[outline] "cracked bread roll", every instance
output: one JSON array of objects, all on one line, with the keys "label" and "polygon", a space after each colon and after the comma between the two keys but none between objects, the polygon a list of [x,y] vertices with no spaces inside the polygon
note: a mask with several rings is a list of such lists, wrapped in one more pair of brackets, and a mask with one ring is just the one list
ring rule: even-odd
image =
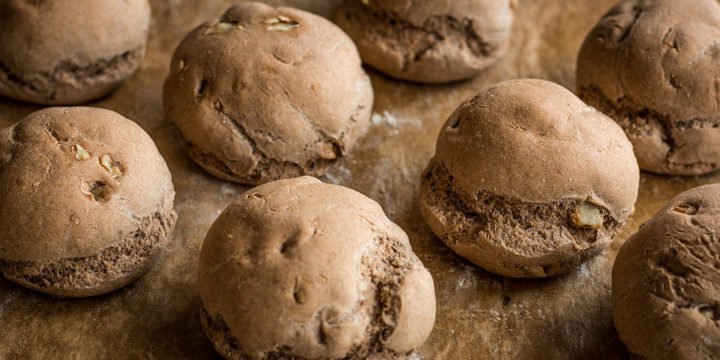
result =
[{"label": "cracked bread roll", "polygon": [[718,64],[720,53],[717,40],[720,35],[720,6],[716,0],[627,0],[621,2],[606,14],[587,37],[578,58],[577,75],[577,87],[581,98],[614,119],[623,127],[634,146],[641,169],[657,173],[677,175],[701,175],[720,169],[720,71]]},{"label": "cracked bread roll", "polygon": [[671,201],[646,223],[623,245],[615,261],[612,273],[612,291],[614,320],[619,336],[631,352],[645,359],[715,359],[720,353],[720,269],[720,243],[717,238],[720,231],[720,185],[714,184],[693,189],[682,194]]},{"label": "cracked bread roll", "polygon": [[515,0],[461,0],[447,1],[425,0],[345,0],[336,17],[336,23],[348,33],[357,44],[363,59],[366,63],[388,75],[400,79],[424,83],[446,83],[470,78],[494,63],[505,54],[509,46],[513,20]]},{"label": "cracked bread roll", "polygon": [[14,126],[0,130],[0,270],[7,279],[34,290],[65,297],[82,297],[103,294],[130,284],[146,272],[165,245],[174,225],[176,216],[173,210],[174,190],[169,170],[150,137],[136,124],[112,111],[94,108],[51,108],[32,113]]},{"label": "cracked bread roll", "polygon": [[404,231],[388,219],[376,202],[355,191],[340,186],[325,184],[311,177],[301,177],[262,185],[244,194],[227,208],[212,226],[203,244],[200,256],[199,280],[202,303],[202,327],[218,351],[227,359],[404,359],[429,336],[435,320],[435,295],[432,277],[414,253]]},{"label": "cracked bread roll", "polygon": [[164,100],[167,117],[177,124],[186,151],[194,161],[212,175],[225,180],[255,185],[278,179],[306,175],[321,175],[350,151],[358,140],[367,130],[373,102],[373,92],[369,78],[362,68],[355,44],[339,28],[321,17],[299,10],[250,2],[232,7],[220,18],[209,21],[192,31],[181,43],[174,54],[170,73],[164,85]]},{"label": "cracked bread roll", "polygon": [[570,92],[559,85],[541,80],[513,80],[498,84],[463,103],[450,117],[439,134],[435,156],[423,174],[420,195],[421,212],[433,232],[458,254],[487,270],[504,276],[526,278],[554,276],[571,271],[581,263],[599,254],[605,249],[634,210],[639,184],[639,170],[630,143],[620,127],[609,118],[586,105]]},{"label": "cracked bread roll", "polygon": [[25,0],[0,0],[0,31],[2,38],[0,49],[0,94],[15,99],[42,104],[67,105],[82,103],[102,97],[118,87],[138,69],[144,57],[150,21],[150,7],[147,0],[104,1],[88,0],[63,1],[57,0],[29,1]]}]

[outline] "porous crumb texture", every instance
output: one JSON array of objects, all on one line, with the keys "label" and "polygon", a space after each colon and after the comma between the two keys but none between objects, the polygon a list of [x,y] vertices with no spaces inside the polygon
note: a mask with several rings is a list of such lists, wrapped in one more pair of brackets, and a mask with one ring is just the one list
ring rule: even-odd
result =
[{"label": "porous crumb texture", "polygon": [[[345,0],[337,16],[338,24],[356,41],[364,62],[393,77],[406,80],[429,83],[441,83],[462,80],[472,77],[495,62],[506,53],[509,43],[511,21],[500,25],[487,23],[486,33],[479,32],[477,14],[467,14],[463,17],[457,17],[452,14],[434,15],[427,17],[421,24],[411,21],[394,11],[389,10],[372,2],[357,0]],[[504,19],[508,14],[498,14],[498,19]]]},{"label": "porous crumb texture", "polygon": [[10,261],[0,260],[0,270],[6,278],[21,285],[40,291],[60,296],[90,296],[106,292],[108,288],[119,288],[133,282],[146,273],[149,268],[165,246],[175,223],[176,216],[174,212],[168,214],[157,213],[152,216],[138,220],[138,229],[134,232],[122,235],[122,240],[115,246],[106,249],[96,256],[62,259],[55,261]]},{"label": "porous crumb texture", "polygon": [[608,99],[597,86],[583,87],[578,90],[579,96],[587,103],[615,120],[624,130],[632,143],[641,169],[662,174],[689,175],[701,175],[720,169],[720,159],[699,160],[690,162],[676,160],[676,153],[686,151],[688,139],[696,135],[696,131],[711,130],[717,132],[720,136],[720,118],[708,119],[697,119],[677,120],[638,104],[626,96],[612,100]]},{"label": "porous crumb texture", "polygon": [[103,2],[88,0],[65,1],[61,0],[5,0],[0,3],[0,32],[3,36],[0,52],[0,95],[18,100],[47,105],[74,105],[97,99],[116,89],[136,71],[144,58],[151,18],[151,8],[148,0],[130,0]]},{"label": "porous crumb texture", "polygon": [[50,105],[55,104],[78,103],[95,98],[115,89],[137,69],[144,58],[145,48],[141,47],[104,59],[99,59],[90,65],[80,65],[71,59],[60,61],[52,71],[45,72],[25,73],[16,72],[0,61],[0,94],[13,97],[22,100],[37,102]]},{"label": "porous crumb texture", "polygon": [[714,184],[693,189],[680,195],[665,206],[624,244],[617,257],[612,274],[612,293],[615,324],[620,338],[638,358],[665,360],[676,359],[715,359],[720,352],[720,260],[720,243],[717,236],[720,231],[720,185]]},{"label": "porous crumb texture", "polygon": [[720,116],[718,50],[717,39],[720,35],[720,4],[714,0],[679,1],[675,0],[622,0],[606,13],[587,36],[578,55],[576,85],[580,97],[617,121],[626,131],[633,144],[641,169],[661,174],[680,175],[703,175],[720,169]]},{"label": "porous crumb texture", "polygon": [[511,277],[549,277],[569,272],[582,263],[600,254],[609,244],[620,229],[622,224],[614,219],[606,209],[600,209],[604,219],[603,228],[574,227],[570,220],[576,208],[582,201],[573,198],[550,203],[531,203],[483,192],[471,196],[455,190],[454,179],[441,162],[433,160],[422,176],[420,201],[423,214],[433,231],[449,246],[464,257],[489,271]]}]

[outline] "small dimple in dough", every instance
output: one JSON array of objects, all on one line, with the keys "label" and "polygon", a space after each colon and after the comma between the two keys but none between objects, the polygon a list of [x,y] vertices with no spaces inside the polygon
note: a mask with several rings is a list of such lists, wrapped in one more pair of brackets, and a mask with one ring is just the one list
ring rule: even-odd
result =
[{"label": "small dimple in dough", "polygon": [[[163,91],[165,112],[179,127],[183,147],[192,159],[211,174],[225,180],[256,185],[274,180],[304,175],[320,176],[351,151],[357,140],[367,132],[373,100],[373,90],[354,44],[340,29],[324,18],[296,9],[270,6],[253,2],[245,2],[229,9],[221,17],[200,26],[183,40],[175,52],[170,74],[166,80]],[[219,32],[219,36],[206,36]]]},{"label": "small dimple in dough", "polygon": [[632,353],[648,359],[711,359],[720,353],[720,272],[720,244],[716,235],[720,232],[720,185],[714,184],[693,189],[678,196],[666,205],[623,245],[616,259],[612,275],[612,292],[614,321],[620,337]]},{"label": "small dimple in dough", "polygon": [[[0,270],[5,278],[31,289],[62,297],[84,297],[107,293],[134,282],[148,270],[164,247],[175,222],[173,203],[175,194],[169,169],[149,135],[135,123],[110,110],[85,107],[51,107],[30,114],[12,127],[0,131],[0,155],[11,149],[10,155],[0,167],[0,195]],[[123,172],[125,165],[138,171]]]},{"label": "small dimple in dough", "polygon": [[[305,177],[272,182],[255,188],[230,205],[213,225],[203,244],[200,257],[200,291],[203,307],[201,316],[203,329],[220,353],[228,359],[324,358],[329,359],[405,358],[428,338],[435,319],[435,298],[432,277],[412,251],[406,234],[386,217],[377,203],[350,189],[322,183],[314,178]],[[270,314],[284,313],[282,320]],[[257,302],[267,298],[273,298],[273,302]]]}]

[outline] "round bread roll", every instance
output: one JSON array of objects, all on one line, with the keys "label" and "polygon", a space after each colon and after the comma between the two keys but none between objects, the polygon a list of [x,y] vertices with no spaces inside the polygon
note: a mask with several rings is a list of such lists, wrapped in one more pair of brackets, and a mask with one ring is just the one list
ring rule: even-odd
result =
[{"label": "round bread roll", "polygon": [[307,174],[321,175],[348,152],[367,130],[373,102],[373,91],[354,44],[339,28],[323,18],[303,11],[283,7],[277,8],[258,3],[249,2],[232,7],[220,18],[209,21],[192,31],[181,43],[174,54],[170,73],[164,85],[165,110],[168,118],[175,122],[180,131],[186,151],[193,160],[211,174],[225,180],[250,184],[259,184],[274,180]]},{"label": "round bread roll", "polygon": [[647,359],[715,359],[720,352],[720,243],[717,238],[720,233],[720,185],[714,184],[693,189],[678,196],[663,208],[623,245],[616,259],[612,274],[612,291],[614,319],[619,336],[632,353]]},{"label": "round bread roll", "polygon": [[580,53],[577,67],[578,91],[582,99],[614,119],[623,127],[634,146],[641,169],[662,174],[685,175],[705,174],[720,169],[720,67],[717,60],[720,55],[717,40],[720,35],[720,6],[716,0],[627,0],[621,2],[606,15],[587,37]]},{"label": "round bread roll", "polygon": [[610,119],[585,104],[562,86],[542,80],[514,80],[498,84],[462,104],[444,125],[438,138],[436,153],[423,175],[420,196],[420,205],[423,216],[435,234],[457,253],[487,270],[504,276],[525,278],[553,276],[571,271],[581,263],[599,254],[605,249],[634,210],[639,184],[639,170],[630,143],[620,127]]},{"label": "round bread roll", "polygon": [[228,207],[212,226],[203,244],[200,256],[199,280],[202,303],[202,327],[218,351],[228,359],[404,359],[429,336],[435,320],[435,297],[432,277],[413,252],[405,232],[388,219],[379,205],[362,194],[340,186],[324,184],[310,176],[265,184],[246,193]]},{"label": "round bread roll", "polygon": [[0,270],[6,278],[28,288],[55,295],[67,297],[92,296],[109,292],[134,282],[146,272],[165,245],[174,225],[176,216],[173,210],[174,190],[169,170],[150,137],[136,124],[112,111],[102,109],[77,107],[73,108],[50,108],[33,113],[12,127],[0,130]]},{"label": "round bread roll", "polygon": [[0,31],[2,38],[0,49],[0,94],[14,99],[43,104],[67,105],[85,102],[104,96],[118,87],[137,70],[144,57],[150,21],[150,7],[147,0],[104,1],[88,0],[63,1],[57,0],[29,1],[25,0],[0,0]]},{"label": "round bread roll", "polygon": [[509,46],[515,0],[345,0],[336,17],[336,21],[356,42],[364,61],[387,75],[400,79],[424,83],[444,83],[471,78],[495,62],[505,54]]}]

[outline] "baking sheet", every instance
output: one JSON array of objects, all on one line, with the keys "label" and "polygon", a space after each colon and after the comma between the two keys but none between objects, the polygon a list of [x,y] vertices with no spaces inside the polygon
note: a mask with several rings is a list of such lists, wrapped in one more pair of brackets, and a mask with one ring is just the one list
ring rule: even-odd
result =
[{"label": "baking sheet", "polygon": [[[674,178],[643,174],[636,214],[610,250],[567,276],[546,280],[513,280],[489,274],[454,254],[437,239],[423,222],[416,204],[420,173],[433,153],[436,135],[450,112],[466,98],[500,80],[528,77],[549,79],[574,90],[575,59],[583,37],[615,0],[519,0],[510,54],[473,81],[445,86],[420,86],[390,80],[370,70],[376,94],[372,129],[351,155],[332,170],[323,180],[354,188],[378,201],[390,217],[407,231],[414,249],[435,278],[438,306],[437,322],[429,339],[419,350],[416,358],[429,359],[622,359],[628,356],[613,330],[610,302],[610,270],[620,244],[664,203],[686,189],[720,180],[719,175],[696,178]],[[203,172],[182,153],[175,128],[162,115],[161,90],[173,50],[185,34],[206,19],[220,15],[232,1],[152,0],[153,20],[148,54],[141,70],[116,93],[91,105],[112,109],[138,122],[154,139],[172,171],[177,194],[175,209],[179,216],[172,243],[156,267],[135,285],[108,295],[89,299],[61,300],[26,290],[0,279],[0,359],[138,359],[219,359],[200,330],[197,282],[197,256],[206,231],[226,205],[248,188],[216,180]],[[0,98],[0,127],[11,125],[39,107]],[[327,0],[266,1],[275,4],[288,4],[329,16],[339,2]]]}]

